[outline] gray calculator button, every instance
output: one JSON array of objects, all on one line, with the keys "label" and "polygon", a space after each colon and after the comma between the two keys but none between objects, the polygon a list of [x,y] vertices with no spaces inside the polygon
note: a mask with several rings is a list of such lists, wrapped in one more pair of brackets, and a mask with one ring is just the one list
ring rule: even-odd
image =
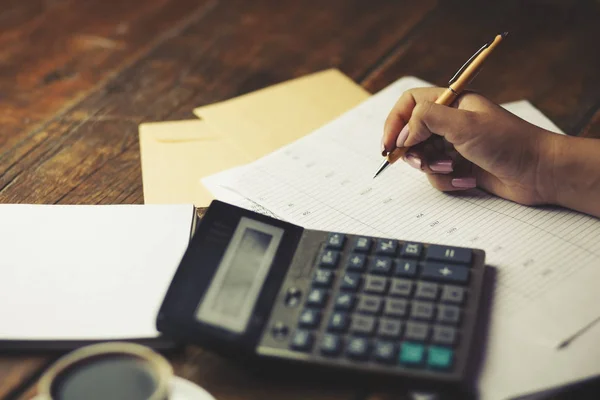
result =
[{"label": "gray calculator button", "polygon": [[356,300],[355,295],[348,293],[339,293],[335,301],[335,308],[336,310],[347,311],[351,311],[353,308]]},{"label": "gray calculator button", "polygon": [[413,282],[409,280],[405,279],[397,278],[392,278],[389,293],[390,296],[410,297],[412,293],[413,286]]},{"label": "gray calculator button", "polygon": [[334,274],[332,271],[324,269],[318,269],[315,273],[314,280],[313,278],[313,283],[315,286],[324,287],[330,287],[332,284],[334,276]]},{"label": "gray calculator button", "polygon": [[374,274],[385,275],[390,275],[392,268],[392,259],[388,257],[382,256],[376,256],[371,258],[369,272]]},{"label": "gray calculator button", "polygon": [[350,327],[351,333],[358,335],[371,335],[374,333],[376,325],[376,320],[374,317],[361,315],[356,314],[352,316],[352,321]]},{"label": "gray calculator button", "polygon": [[433,303],[428,302],[414,301],[411,306],[411,318],[420,320],[424,320],[428,321],[433,319],[435,309]]},{"label": "gray calculator button", "polygon": [[434,283],[426,282],[418,282],[415,294],[415,297],[419,299],[430,300],[436,300],[438,293],[438,285]]},{"label": "gray calculator button", "polygon": [[469,268],[463,266],[430,262],[428,262],[423,265],[421,273],[421,278],[429,280],[434,280],[442,282],[457,283],[468,283],[469,277]]},{"label": "gray calculator button", "polygon": [[354,249],[352,249],[356,252],[369,252],[372,243],[372,239],[368,237],[357,237],[354,244]]},{"label": "gray calculator button", "polygon": [[439,245],[430,245],[427,250],[426,260],[431,260],[466,264],[470,264],[472,257],[472,250],[467,248],[463,248],[451,247]]},{"label": "gray calculator button", "polygon": [[428,340],[430,328],[428,324],[415,322],[407,322],[406,326],[404,338],[410,340],[424,341]]},{"label": "gray calculator button", "polygon": [[312,288],[307,296],[306,304],[311,307],[322,308],[325,304],[327,300],[328,294],[326,290],[324,289]]},{"label": "gray calculator button", "polygon": [[455,328],[444,326],[437,326],[433,328],[433,333],[432,342],[436,344],[440,344],[447,345],[451,346],[455,344],[457,340],[457,332]]},{"label": "gray calculator button", "polygon": [[412,277],[416,276],[417,272],[417,261],[413,260],[400,259],[396,261],[396,266],[394,271],[394,275],[399,276]]},{"label": "gray calculator button", "polygon": [[361,275],[357,273],[346,273],[342,278],[341,285],[341,289],[347,291],[357,291],[360,285],[361,281]]},{"label": "gray calculator button", "polygon": [[379,294],[384,294],[387,289],[388,282],[387,278],[379,276],[367,275],[365,280],[365,284],[363,289],[365,292]]},{"label": "gray calculator button", "polygon": [[366,267],[366,257],[364,254],[356,253],[352,253],[348,259],[347,264],[347,269],[350,270],[360,272],[364,271]]},{"label": "gray calculator button", "polygon": [[406,242],[402,247],[401,255],[402,257],[411,258],[419,258],[421,254],[422,250],[423,247],[421,243]]},{"label": "gray calculator button", "polygon": [[406,316],[408,309],[408,304],[407,300],[401,299],[386,299],[384,309],[384,315],[389,316],[398,317],[402,317]]},{"label": "gray calculator button", "polygon": [[358,312],[369,314],[377,314],[380,312],[382,304],[382,298],[377,296],[361,295],[357,305],[356,310]]},{"label": "gray calculator button", "polygon": [[381,337],[389,338],[393,339],[397,339],[400,337],[402,326],[402,322],[398,320],[393,319],[381,318],[378,325],[377,335]]},{"label": "gray calculator button", "polygon": [[334,250],[325,250],[321,256],[320,261],[320,266],[327,268],[336,268],[339,260],[340,254],[338,251]]},{"label": "gray calculator button", "polygon": [[376,253],[384,255],[394,256],[396,254],[398,246],[398,242],[396,240],[390,239],[378,239],[376,245]]},{"label": "gray calculator button", "polygon": [[451,324],[458,324],[460,317],[460,308],[455,306],[447,305],[439,305],[438,310],[437,321],[442,323]]},{"label": "gray calculator button", "polygon": [[329,233],[326,243],[326,247],[333,249],[340,249],[343,247],[345,240],[345,236],[344,234],[332,232],[333,233]]},{"label": "gray calculator button", "polygon": [[442,290],[441,301],[444,302],[458,304],[462,304],[466,295],[464,288],[458,286],[450,285],[445,285]]}]

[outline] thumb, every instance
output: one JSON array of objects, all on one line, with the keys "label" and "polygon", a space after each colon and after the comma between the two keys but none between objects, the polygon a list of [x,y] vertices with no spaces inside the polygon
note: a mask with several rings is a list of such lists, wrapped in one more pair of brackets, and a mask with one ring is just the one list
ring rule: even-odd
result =
[{"label": "thumb", "polygon": [[446,140],[456,146],[468,140],[475,133],[482,130],[477,128],[478,125],[478,117],[477,113],[470,111],[442,105],[427,101],[423,101],[415,106],[408,124],[408,135],[403,143],[397,143],[398,147],[411,147],[426,140],[433,134],[445,137]]}]

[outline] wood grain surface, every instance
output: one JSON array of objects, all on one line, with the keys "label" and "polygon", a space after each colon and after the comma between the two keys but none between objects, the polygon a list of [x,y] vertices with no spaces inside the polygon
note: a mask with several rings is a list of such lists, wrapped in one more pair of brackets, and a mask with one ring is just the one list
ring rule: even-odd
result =
[{"label": "wood grain surface", "polygon": [[[476,49],[498,32],[508,30],[511,34],[486,65],[472,87],[498,102],[528,99],[568,134],[600,137],[600,52],[596,43],[600,36],[600,1],[505,1],[501,2],[357,0],[302,1],[250,0],[131,0],[122,2],[101,0],[0,0],[0,203],[87,204],[143,203],[137,126],[140,122],[194,118],[191,109],[315,71],[335,66],[374,93],[403,75],[414,75],[442,86]],[[198,348],[191,348],[170,357],[178,374],[202,385],[220,400],[247,399],[399,399],[400,393],[381,393],[358,382],[338,385],[283,381],[255,376],[234,363]],[[32,398],[37,378],[57,354],[0,355],[0,398]]]}]

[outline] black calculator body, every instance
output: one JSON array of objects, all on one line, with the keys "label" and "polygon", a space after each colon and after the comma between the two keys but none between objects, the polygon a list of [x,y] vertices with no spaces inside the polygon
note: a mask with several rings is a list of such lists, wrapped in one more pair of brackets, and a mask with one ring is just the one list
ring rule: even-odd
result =
[{"label": "black calculator body", "polygon": [[159,312],[156,325],[160,332],[180,342],[198,344],[236,359],[264,361],[281,369],[286,363],[335,376],[383,379],[417,388],[469,391],[472,368],[479,351],[474,346],[483,281],[485,253],[481,250],[434,245],[410,241],[310,230],[214,200],[201,221],[176,273]]}]

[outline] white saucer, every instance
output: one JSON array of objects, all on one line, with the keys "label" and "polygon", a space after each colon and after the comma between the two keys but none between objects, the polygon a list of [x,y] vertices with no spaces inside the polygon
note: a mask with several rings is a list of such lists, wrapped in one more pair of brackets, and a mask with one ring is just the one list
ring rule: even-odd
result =
[{"label": "white saucer", "polygon": [[180,377],[174,377],[172,381],[172,393],[168,400],[215,400],[215,398],[202,388],[194,383]]}]

